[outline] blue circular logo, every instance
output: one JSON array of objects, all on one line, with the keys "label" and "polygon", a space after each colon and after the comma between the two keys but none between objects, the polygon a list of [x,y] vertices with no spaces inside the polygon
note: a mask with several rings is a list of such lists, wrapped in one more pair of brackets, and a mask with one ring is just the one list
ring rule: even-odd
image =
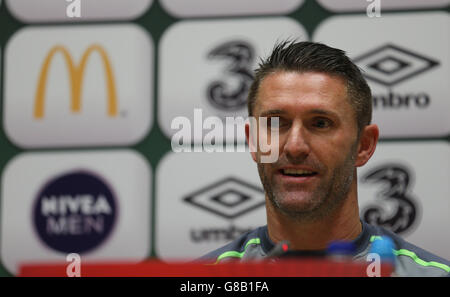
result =
[{"label": "blue circular logo", "polygon": [[76,171],[56,177],[48,182],[38,194],[34,208],[34,224],[40,238],[51,248],[64,253],[81,253],[89,251],[99,246],[111,232],[114,226],[117,211],[114,194],[110,187],[102,180],[93,174],[86,171]]}]

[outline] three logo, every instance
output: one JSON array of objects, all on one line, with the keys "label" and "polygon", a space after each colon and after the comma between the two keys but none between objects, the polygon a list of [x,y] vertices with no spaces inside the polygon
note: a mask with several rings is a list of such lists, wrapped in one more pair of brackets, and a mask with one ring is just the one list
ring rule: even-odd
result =
[{"label": "three logo", "polygon": [[236,40],[221,44],[209,52],[208,59],[225,59],[229,62],[226,73],[238,81],[237,85],[234,89],[226,84],[224,81],[214,81],[208,86],[207,97],[212,105],[220,109],[227,111],[231,111],[240,109],[246,106],[248,91],[253,80],[252,67],[255,57],[254,49],[248,42]]},{"label": "three logo", "polygon": [[365,221],[374,225],[382,226],[393,232],[400,234],[410,230],[418,221],[419,207],[417,200],[411,192],[412,185],[411,180],[411,171],[403,165],[395,164],[385,164],[371,170],[361,178],[363,183],[369,183],[382,184],[382,188],[377,195],[377,204],[366,207],[362,212],[362,216]]}]

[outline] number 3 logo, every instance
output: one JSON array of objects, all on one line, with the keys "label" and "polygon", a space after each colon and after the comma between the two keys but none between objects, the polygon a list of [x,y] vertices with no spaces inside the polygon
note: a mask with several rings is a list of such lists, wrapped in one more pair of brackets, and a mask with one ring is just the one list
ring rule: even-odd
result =
[{"label": "number 3 logo", "polygon": [[363,216],[365,221],[371,224],[382,226],[396,233],[401,233],[409,230],[416,221],[418,216],[418,206],[416,200],[411,197],[410,189],[411,187],[411,171],[402,166],[397,164],[386,164],[375,169],[363,176],[362,182],[382,183],[385,185],[378,194],[378,199],[388,204],[393,204],[392,211],[388,211],[388,207],[381,207],[381,204],[373,205],[363,211]]},{"label": "number 3 logo", "polygon": [[208,87],[207,92],[207,97],[210,103],[220,109],[224,109],[228,111],[240,109],[246,105],[248,91],[253,80],[252,69],[254,58],[254,50],[252,46],[246,42],[237,40],[234,41],[226,42],[215,48],[208,53],[208,59],[226,59],[228,63],[225,73],[233,79],[237,80],[238,82],[235,87],[230,87],[231,83],[229,81],[225,82],[224,80],[212,82]]}]

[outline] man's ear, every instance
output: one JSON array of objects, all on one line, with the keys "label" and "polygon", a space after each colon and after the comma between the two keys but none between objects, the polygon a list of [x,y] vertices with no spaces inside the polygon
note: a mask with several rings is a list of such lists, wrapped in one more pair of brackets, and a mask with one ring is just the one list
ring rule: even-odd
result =
[{"label": "man's ear", "polygon": [[[245,125],[245,131],[246,139],[252,158],[256,163],[257,161],[257,154],[256,156],[257,149],[256,151],[257,145],[257,141],[256,137],[257,133],[252,132],[251,129],[257,129],[257,127],[255,126],[256,122],[250,124],[250,121],[247,121]],[[252,128],[249,126],[252,125]]]},{"label": "man's ear", "polygon": [[363,131],[361,133],[358,146],[357,156],[355,164],[358,167],[365,165],[371,157],[375,151],[379,136],[379,129],[376,124],[372,124],[364,127]]}]

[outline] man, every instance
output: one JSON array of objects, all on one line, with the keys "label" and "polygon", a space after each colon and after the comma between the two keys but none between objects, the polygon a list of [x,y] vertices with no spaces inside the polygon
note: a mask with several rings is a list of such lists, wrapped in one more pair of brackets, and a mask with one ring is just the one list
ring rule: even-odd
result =
[{"label": "man", "polygon": [[[261,162],[262,151],[257,148],[257,140],[247,124],[246,136],[266,194],[267,225],[248,232],[229,244],[202,257],[218,263],[233,260],[247,260],[264,258],[273,250],[277,243],[288,240],[291,250],[303,252],[324,251],[332,241],[351,241],[356,249],[354,259],[365,259],[373,242],[385,234],[395,242],[395,275],[410,275],[441,276],[450,273],[450,263],[403,240],[396,235],[380,227],[371,226],[360,220],[357,196],[357,167],[363,166],[371,157],[375,150],[379,134],[377,125],[371,124],[372,98],[370,89],[359,70],[342,51],[319,43],[305,42],[284,42],[277,45],[270,56],[259,65],[248,98],[249,115],[257,118],[266,116],[269,127],[264,135],[270,145],[278,145],[279,157],[274,163]],[[274,118],[278,118],[278,142],[271,138],[271,124]]]}]

